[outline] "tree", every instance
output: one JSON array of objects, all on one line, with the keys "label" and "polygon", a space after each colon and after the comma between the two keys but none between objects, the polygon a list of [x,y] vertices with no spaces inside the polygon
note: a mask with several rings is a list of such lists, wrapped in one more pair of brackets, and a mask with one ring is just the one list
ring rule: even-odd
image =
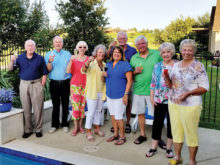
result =
[{"label": "tree", "polygon": [[195,27],[208,28],[209,27],[210,19],[210,14],[208,13],[204,13],[206,14],[197,17],[196,22],[194,26]]},{"label": "tree", "polygon": [[106,1],[100,0],[69,0],[71,1],[64,3],[66,2],[61,1],[57,3],[56,7],[64,23],[64,27],[65,31],[67,34],[67,36],[64,41],[66,48],[73,52],[76,45],[78,41],[82,40],[86,41],[89,47],[89,52],[91,52],[94,46],[101,43],[104,44],[108,43],[108,38],[104,33],[104,28],[108,23],[108,18],[105,18],[106,8],[104,8],[104,2]]}]

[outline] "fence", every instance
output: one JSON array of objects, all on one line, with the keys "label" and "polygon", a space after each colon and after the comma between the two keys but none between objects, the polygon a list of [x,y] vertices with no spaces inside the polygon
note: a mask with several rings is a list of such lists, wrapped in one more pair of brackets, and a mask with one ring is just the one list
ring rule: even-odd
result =
[{"label": "fence", "polygon": [[[220,64],[220,57],[204,56],[196,55],[195,58],[203,63],[206,69],[209,79],[210,86],[210,90],[205,94],[203,96],[203,109],[200,122],[200,125],[204,127],[210,127],[220,129],[220,93],[219,95],[220,87],[220,78],[219,74]],[[0,52],[0,70],[7,70],[7,66],[10,61],[10,56],[13,55],[13,50],[17,50],[18,54],[24,52],[24,49],[15,47],[11,47],[2,52]],[[51,50],[51,48],[37,48],[35,52],[44,56],[47,51]]]}]

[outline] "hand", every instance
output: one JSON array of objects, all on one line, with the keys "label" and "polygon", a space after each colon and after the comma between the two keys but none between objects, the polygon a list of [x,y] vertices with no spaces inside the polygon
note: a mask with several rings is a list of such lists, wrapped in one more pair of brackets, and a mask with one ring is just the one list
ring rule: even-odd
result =
[{"label": "hand", "polygon": [[49,57],[49,62],[53,62],[54,60],[55,54],[51,55]]},{"label": "hand", "polygon": [[122,99],[123,102],[126,106],[128,103],[128,96],[129,95],[125,94]]},{"label": "hand", "polygon": [[143,68],[141,67],[136,67],[135,70],[136,75],[137,74],[142,73]]},{"label": "hand", "polygon": [[117,45],[117,41],[114,41],[110,43],[109,47],[110,49],[115,46]]},{"label": "hand", "polygon": [[89,58],[89,62],[95,61],[93,60],[95,59],[94,56],[90,56]]},{"label": "hand", "polygon": [[107,72],[103,71],[102,74],[103,77],[107,77]]},{"label": "hand", "polygon": [[155,110],[155,106],[157,106],[157,104],[154,100],[154,98],[150,98],[151,100],[151,102],[153,106],[153,110]]},{"label": "hand", "polygon": [[190,94],[190,92],[186,92],[182,94],[177,98],[175,99],[175,103],[180,104],[188,98]]},{"label": "hand", "polygon": [[18,56],[16,55],[12,55],[11,57],[11,61],[13,64],[16,60]]}]

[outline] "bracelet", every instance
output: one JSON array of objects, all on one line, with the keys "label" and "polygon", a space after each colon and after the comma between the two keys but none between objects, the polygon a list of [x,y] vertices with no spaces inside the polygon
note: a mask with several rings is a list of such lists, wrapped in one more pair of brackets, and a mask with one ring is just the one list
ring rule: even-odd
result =
[{"label": "bracelet", "polygon": [[125,95],[128,95],[130,93],[126,92],[125,91]]},{"label": "bracelet", "polygon": [[85,68],[88,68],[89,66],[84,65]]}]

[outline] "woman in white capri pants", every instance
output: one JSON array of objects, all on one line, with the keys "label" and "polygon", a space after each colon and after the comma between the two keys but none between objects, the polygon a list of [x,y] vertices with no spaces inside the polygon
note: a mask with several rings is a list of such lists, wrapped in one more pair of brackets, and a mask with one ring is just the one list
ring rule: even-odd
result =
[{"label": "woman in white capri pants", "polygon": [[87,79],[85,91],[88,109],[88,111],[86,115],[86,122],[85,127],[87,130],[86,138],[87,136],[88,141],[93,141],[95,140],[93,135],[91,131],[93,123],[95,126],[95,131],[94,129],[95,134],[100,135],[98,136],[104,137],[105,135],[100,129],[101,120],[102,116],[101,110],[102,110],[103,101],[105,100],[106,94],[106,89],[104,81],[102,81],[102,72],[105,66],[105,64],[103,61],[105,57],[106,50],[105,46],[100,44],[96,46],[93,52],[93,59],[86,62],[84,66],[82,67],[81,71],[82,73],[86,73]]}]

